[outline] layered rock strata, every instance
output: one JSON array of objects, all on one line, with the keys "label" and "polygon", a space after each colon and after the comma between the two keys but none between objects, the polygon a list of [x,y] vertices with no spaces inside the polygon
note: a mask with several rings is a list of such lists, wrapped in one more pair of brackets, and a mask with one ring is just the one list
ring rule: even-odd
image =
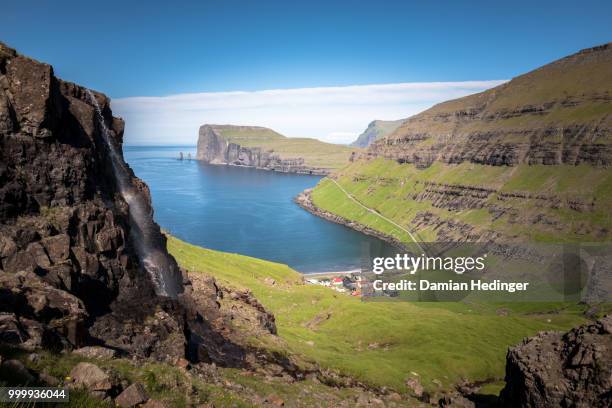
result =
[{"label": "layered rock strata", "polygon": [[278,154],[270,150],[264,150],[258,147],[245,147],[227,140],[211,125],[202,125],[199,130],[199,134],[197,146],[197,154],[196,158],[206,163],[231,165],[252,167],[260,169],[289,173],[324,175],[329,173],[329,169],[318,168],[305,165],[303,158],[283,158]]},{"label": "layered rock strata", "polygon": [[428,167],[436,161],[451,164],[466,162],[497,166],[504,165],[531,164],[555,165],[559,164],[605,166],[612,164],[612,76],[610,69],[612,65],[612,43],[584,50],[544,66],[487,91],[439,104],[406,120],[389,136],[372,143],[367,152],[359,156],[367,158],[382,157],[404,163],[413,163],[419,167]]}]

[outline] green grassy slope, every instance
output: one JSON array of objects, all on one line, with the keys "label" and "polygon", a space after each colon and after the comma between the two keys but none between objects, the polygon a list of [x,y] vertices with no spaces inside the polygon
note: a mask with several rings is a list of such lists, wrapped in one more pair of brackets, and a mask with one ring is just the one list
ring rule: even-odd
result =
[{"label": "green grassy slope", "polygon": [[[373,143],[364,154],[331,176],[357,200],[411,231],[423,241],[450,240],[568,242],[610,241],[612,235],[612,43],[582,51],[515,78],[509,82],[487,91],[439,104],[406,120],[390,135]],[[408,242],[407,234],[350,201],[333,182],[324,179],[312,192],[313,203],[323,209],[361,223]]]},{"label": "green grassy slope", "polygon": [[[567,241],[600,241],[609,239],[612,228],[612,171],[606,168],[596,168],[589,166],[568,166],[520,165],[515,167],[501,166],[487,166],[470,163],[455,165],[436,163],[426,169],[417,169],[413,164],[400,164],[392,160],[378,159],[369,161],[352,163],[333,176],[339,184],[365,206],[372,208],[411,231],[422,241],[434,241],[439,238],[440,229],[438,224],[419,223],[419,214],[428,213],[435,215],[438,220],[450,224],[467,224],[477,236],[493,230],[507,238],[562,242]],[[354,220],[406,242],[411,242],[406,233],[347,199],[344,193],[328,179],[323,179],[312,192],[314,205],[349,219]],[[430,197],[421,194],[429,186],[425,183],[490,189],[496,192],[481,200],[481,204],[451,209],[443,205],[445,197],[437,195]],[[588,210],[579,211],[571,208],[569,203],[586,202]],[[506,197],[506,193],[519,194],[519,197]],[[509,209],[500,215],[499,208]],[[544,198],[525,198],[539,196]]]},{"label": "green grassy slope", "polygon": [[[584,50],[519,76],[504,84],[486,91],[441,103],[421,113],[408,118],[388,139],[401,145],[410,138],[409,148],[413,151],[434,146],[462,146],[476,143],[482,147],[493,142],[506,143],[530,143],[537,148],[537,142],[570,144],[573,140],[564,140],[564,133],[569,128],[581,126],[589,130],[591,136],[583,141],[605,148],[611,144],[612,110],[612,42],[602,46]],[[389,149],[397,149],[396,144]],[[581,136],[579,131],[574,137]]]},{"label": "green grassy slope", "polygon": [[316,139],[308,138],[288,138],[270,129],[262,127],[248,126],[214,125],[215,130],[219,132],[222,137],[231,142],[239,144],[245,147],[259,147],[265,150],[272,150],[277,153],[283,158],[303,158],[307,166],[331,169],[336,169],[346,165],[352,152],[357,149],[351,147],[323,142]]},{"label": "green grassy slope", "polygon": [[[169,236],[168,248],[181,266],[193,273],[201,272],[212,275],[223,285],[238,288],[249,288],[264,306],[275,315],[279,335],[286,344],[285,353],[296,354],[306,361],[314,361],[325,367],[332,368],[373,385],[386,385],[405,392],[405,379],[417,372],[426,389],[435,390],[439,387],[433,381],[438,379],[446,388],[464,379],[477,380],[503,377],[506,348],[541,330],[563,330],[582,322],[579,307],[557,304],[507,304],[503,305],[450,303],[369,302],[335,292],[327,288],[302,284],[300,275],[287,266],[244,256],[203,249]],[[307,324],[320,316],[329,316],[313,327]],[[263,281],[270,276],[278,283],[272,287]],[[503,307],[511,312],[506,316],[501,316],[496,312]],[[538,313],[553,309],[565,309],[555,314]]]}]

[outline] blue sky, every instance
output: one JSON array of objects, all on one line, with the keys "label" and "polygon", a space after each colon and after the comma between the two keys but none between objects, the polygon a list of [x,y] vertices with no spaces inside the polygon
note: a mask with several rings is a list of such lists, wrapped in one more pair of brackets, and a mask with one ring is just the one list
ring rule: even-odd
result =
[{"label": "blue sky", "polygon": [[4,2],[0,38],[23,53],[52,64],[61,77],[101,90],[113,97],[165,95],[179,93],[410,82],[481,80],[508,78],[583,48],[612,40],[612,1],[514,1],[510,2],[444,1],[237,1],[229,0],[186,2],[180,1],[21,1]]},{"label": "blue sky", "polygon": [[[6,2],[2,7],[1,40],[18,49],[21,53],[52,64],[58,76],[103,92],[114,98],[113,110],[127,119],[126,142],[130,143],[192,142],[198,123],[225,121],[240,124],[269,125],[291,136],[311,136],[334,142],[349,142],[370,120],[404,118],[443,100],[484,89],[580,49],[612,40],[612,1],[514,1],[510,2],[448,1],[239,1],[229,0],[189,2],[181,1],[18,1]],[[236,96],[227,91],[255,91],[289,89],[283,97],[285,111],[274,110],[279,98],[255,92],[247,94],[253,105],[234,111]],[[397,84],[390,97],[387,88],[355,88],[355,85]],[[322,91],[328,104],[335,103],[334,109],[314,104]],[[449,83],[446,88],[431,92],[433,82]],[[194,111],[187,102],[194,100],[192,93],[200,93]],[[210,109],[205,103],[230,98]],[[171,107],[181,105],[184,111],[169,113]],[[404,98],[397,98],[398,89],[407,92]],[[311,94],[314,100],[304,102],[304,94]],[[421,88],[401,84],[422,83]],[[351,95],[360,95],[360,100],[351,101]],[[325,87],[317,92],[303,90]],[[274,121],[284,114],[286,121]],[[297,106],[288,112],[287,106]]]}]

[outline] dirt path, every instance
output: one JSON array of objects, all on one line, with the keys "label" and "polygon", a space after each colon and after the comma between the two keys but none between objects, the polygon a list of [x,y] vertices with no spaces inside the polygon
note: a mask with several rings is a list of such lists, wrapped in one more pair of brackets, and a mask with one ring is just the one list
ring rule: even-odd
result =
[{"label": "dirt path", "polygon": [[364,209],[369,212],[381,218],[396,227],[407,233],[411,239],[418,247],[421,250],[425,253],[425,251],[422,247],[417,241],[409,230],[403,227],[392,220],[379,213],[379,212],[364,205],[355,198],[340,185],[336,180],[332,178],[327,178],[330,180],[351,200]]}]

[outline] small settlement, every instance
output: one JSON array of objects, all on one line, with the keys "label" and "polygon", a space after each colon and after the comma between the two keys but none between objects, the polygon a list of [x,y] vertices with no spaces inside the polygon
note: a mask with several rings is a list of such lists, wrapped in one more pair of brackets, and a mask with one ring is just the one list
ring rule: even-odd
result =
[{"label": "small settlement", "polygon": [[360,296],[362,291],[362,275],[358,272],[342,275],[331,273],[327,275],[323,274],[316,274],[316,276],[309,277],[305,277],[305,282],[309,284],[325,286],[330,288],[338,292],[349,294],[353,296]]}]

